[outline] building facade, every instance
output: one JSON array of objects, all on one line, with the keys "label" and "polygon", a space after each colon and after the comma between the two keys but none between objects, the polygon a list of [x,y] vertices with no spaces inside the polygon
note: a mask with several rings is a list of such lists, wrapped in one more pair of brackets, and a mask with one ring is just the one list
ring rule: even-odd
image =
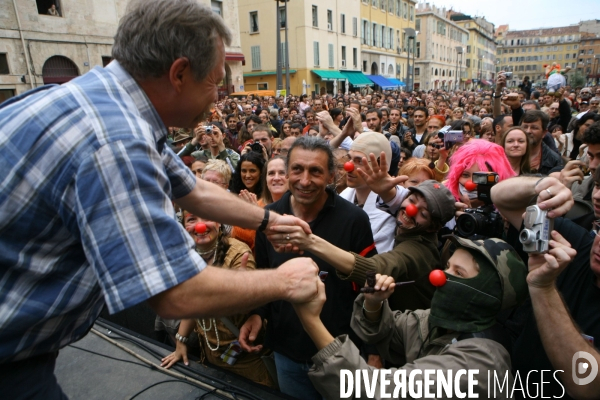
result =
[{"label": "building facade", "polygon": [[470,89],[492,85],[495,79],[496,71],[496,41],[494,35],[494,25],[482,17],[473,17],[460,13],[450,11],[448,17],[459,26],[468,30],[469,34],[468,44],[464,50],[464,69],[461,77],[462,87]]},{"label": "building facade", "polygon": [[498,37],[496,57],[498,61],[496,67],[497,71],[512,71],[512,78],[508,80],[508,86],[515,87],[522,81],[525,76],[529,76],[531,81],[536,85],[542,85],[546,83],[545,70],[545,65],[550,65],[555,62],[563,69],[567,67],[576,68],[580,51],[580,31],[578,25],[560,27],[514,31],[508,30]]},{"label": "building facade", "polygon": [[[361,0],[291,1],[287,3],[287,21],[283,3],[269,2],[254,0],[239,0],[239,22],[243,53],[247,59],[244,69],[244,90],[276,90],[277,56],[277,33],[281,38],[282,59],[285,59],[285,27],[287,22],[290,82],[290,90],[292,94],[313,93],[317,94],[330,93],[336,94],[338,90],[346,91],[348,83],[340,71],[361,71],[359,24]],[[280,14],[280,23],[277,27],[277,13]],[[285,70],[283,76],[283,88],[285,88]],[[284,71],[285,63],[280,67]]]},{"label": "building facade", "polygon": [[[91,2],[82,0],[0,0],[0,101],[35,87],[48,83],[63,83],[90,70],[96,66],[104,66],[110,62],[113,39],[117,29],[119,20],[125,12],[127,0],[108,0]],[[234,91],[236,82],[241,83],[243,56],[241,52],[238,23],[237,0],[201,0],[223,15],[234,34],[233,45],[227,48],[227,78],[222,85],[222,90]]]},{"label": "building facade", "polygon": [[581,32],[580,46],[578,58],[577,70],[586,78],[587,85],[594,85],[598,84],[600,76],[600,34]]},{"label": "building facade", "polygon": [[457,87],[457,76],[464,76],[465,64],[462,59],[466,54],[460,54],[463,48],[467,48],[469,37],[469,31],[447,18],[446,9],[436,7],[427,3],[418,3],[416,15],[416,29],[418,33],[416,43],[415,89],[428,90],[436,89],[453,90]]},{"label": "building facade", "polygon": [[360,22],[361,30],[361,68],[363,73],[371,75],[379,75],[407,82],[409,67],[409,51],[412,56],[413,46],[406,33],[405,29],[415,29],[415,9],[416,1],[394,0],[362,0],[360,10],[361,18]]}]

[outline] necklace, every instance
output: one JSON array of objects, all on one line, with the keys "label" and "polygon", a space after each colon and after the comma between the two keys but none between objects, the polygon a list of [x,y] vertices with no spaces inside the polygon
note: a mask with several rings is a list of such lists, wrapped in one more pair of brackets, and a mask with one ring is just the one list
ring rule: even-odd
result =
[{"label": "necklace", "polygon": [[[205,340],[209,349],[212,351],[216,351],[218,350],[220,346],[220,342],[216,322],[214,318],[210,319],[209,320],[209,325],[207,329],[205,323],[204,319],[199,320],[200,326],[204,333]],[[208,337],[208,331],[211,330],[211,329],[214,324],[214,328],[216,336],[217,344],[216,343],[216,348],[212,348],[209,342]]]},{"label": "necklace", "polygon": [[216,242],[211,248],[205,251],[202,251],[196,248],[196,252],[201,256],[209,255],[213,253],[215,250],[217,246],[218,242]]}]

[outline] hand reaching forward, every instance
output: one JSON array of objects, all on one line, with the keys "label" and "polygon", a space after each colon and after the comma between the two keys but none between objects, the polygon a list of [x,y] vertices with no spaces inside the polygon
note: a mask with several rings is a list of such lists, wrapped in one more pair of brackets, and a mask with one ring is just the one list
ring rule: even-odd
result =
[{"label": "hand reaching forward", "polygon": [[357,169],[357,173],[363,178],[371,190],[381,196],[384,202],[387,202],[393,199],[396,193],[396,186],[409,178],[406,176],[391,177],[388,173],[388,166],[385,154],[386,153],[381,151],[379,163],[373,153],[369,154],[370,162],[369,164],[366,158],[363,157],[362,162],[362,168]]}]

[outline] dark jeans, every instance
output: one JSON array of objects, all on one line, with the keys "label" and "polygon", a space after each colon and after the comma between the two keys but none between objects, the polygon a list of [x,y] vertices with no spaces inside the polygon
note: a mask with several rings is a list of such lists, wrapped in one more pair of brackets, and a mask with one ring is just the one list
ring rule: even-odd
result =
[{"label": "dark jeans", "polygon": [[0,364],[0,389],[1,397],[5,399],[18,400],[22,399],[41,400],[66,400],[68,399],[58,384],[54,372],[55,363],[58,352],[53,352],[23,360],[12,362],[5,364]]},{"label": "dark jeans", "polygon": [[298,399],[313,400],[322,400],[323,398],[314,387],[308,377],[308,370],[312,367],[312,363],[298,363],[286,357],[279,353],[274,352],[274,356],[277,372],[278,382],[281,392]]}]

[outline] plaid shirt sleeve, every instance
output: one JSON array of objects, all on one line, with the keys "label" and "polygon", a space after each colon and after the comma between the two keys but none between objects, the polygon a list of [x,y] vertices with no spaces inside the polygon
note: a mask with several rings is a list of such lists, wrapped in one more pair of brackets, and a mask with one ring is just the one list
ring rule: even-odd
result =
[{"label": "plaid shirt sleeve", "polygon": [[[147,142],[142,140],[113,141],[100,147],[80,165],[74,190],[76,219],[82,244],[88,260],[97,276],[110,312],[115,313],[145,300],[194,276],[205,268],[205,263],[194,250],[194,243],[190,236],[174,218],[174,211],[167,193],[172,192],[175,198],[187,194],[195,184],[195,179],[169,149],[164,150],[162,156]],[[165,190],[171,184],[171,190]]]}]

